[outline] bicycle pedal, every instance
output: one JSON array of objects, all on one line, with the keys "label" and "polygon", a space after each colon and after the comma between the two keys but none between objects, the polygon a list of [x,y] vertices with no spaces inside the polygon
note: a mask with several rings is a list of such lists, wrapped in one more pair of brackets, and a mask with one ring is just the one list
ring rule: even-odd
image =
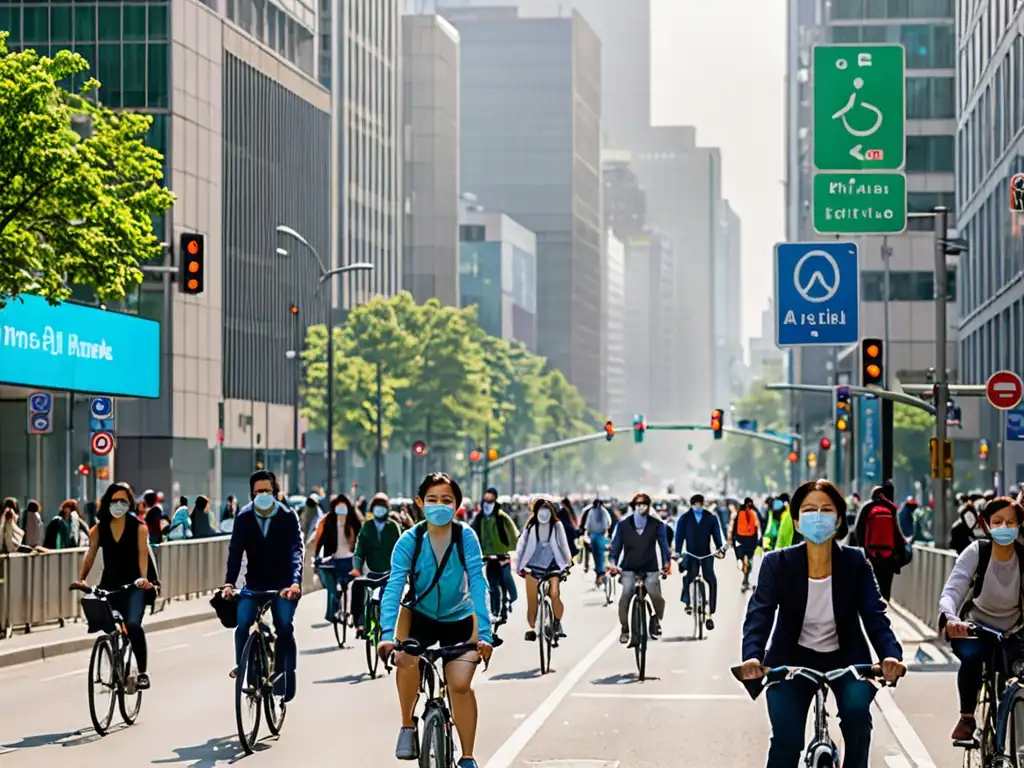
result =
[{"label": "bicycle pedal", "polygon": [[952,742],[954,747],[965,749],[980,749],[980,742],[975,738],[967,740],[955,740]]}]

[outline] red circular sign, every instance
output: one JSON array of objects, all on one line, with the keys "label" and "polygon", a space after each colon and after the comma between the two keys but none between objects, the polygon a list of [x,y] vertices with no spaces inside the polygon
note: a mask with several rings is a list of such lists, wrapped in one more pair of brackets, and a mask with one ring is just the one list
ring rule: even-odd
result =
[{"label": "red circular sign", "polygon": [[413,454],[417,456],[421,456],[425,455],[426,451],[426,446],[425,442],[421,441],[417,441],[413,443],[412,448]]},{"label": "red circular sign", "polygon": [[1024,396],[1024,382],[1018,374],[1008,370],[1003,370],[995,373],[989,378],[986,384],[986,395],[989,403],[997,409],[1008,410],[1015,408]]},{"label": "red circular sign", "polygon": [[105,456],[112,452],[113,446],[113,435],[109,432],[102,431],[92,434],[90,441],[90,446],[93,454],[99,456]]}]

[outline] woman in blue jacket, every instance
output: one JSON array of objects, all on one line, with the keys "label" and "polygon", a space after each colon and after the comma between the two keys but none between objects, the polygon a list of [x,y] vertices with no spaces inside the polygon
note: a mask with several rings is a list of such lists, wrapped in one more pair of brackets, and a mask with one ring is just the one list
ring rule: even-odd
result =
[{"label": "woman in blue jacket", "polygon": [[[377,650],[385,660],[393,653],[395,642],[415,639],[424,647],[439,645],[443,647],[475,642],[477,650],[446,662],[445,671],[453,715],[463,753],[457,768],[479,768],[473,756],[477,722],[477,705],[472,683],[477,664],[490,658],[492,650],[492,631],[488,607],[488,586],[484,576],[480,542],[470,527],[454,520],[455,510],[462,504],[463,494],[457,483],[446,473],[431,473],[419,486],[415,502],[426,519],[404,533],[393,549],[390,576],[381,600],[382,641]],[[395,755],[400,760],[417,760],[419,747],[416,721],[413,716],[420,680],[418,660],[401,652],[395,655],[396,678],[400,702],[402,723]]]},{"label": "woman in blue jacket", "polygon": [[[848,531],[845,500],[839,490],[825,479],[803,483],[793,495],[789,507],[805,542],[764,555],[757,586],[749,602],[743,628],[743,679],[759,679],[771,667],[800,666],[824,672],[872,661],[865,634],[881,660],[884,678],[891,683],[906,672],[900,646],[890,626],[876,580],[862,550],[836,544]],[[772,732],[767,768],[791,768],[799,762],[804,740],[806,716],[816,687],[804,678],[793,678],[771,685],[766,694]],[[871,727],[870,705],[876,690],[872,683],[848,675],[829,682],[836,698],[845,745],[844,768],[868,768]]]}]

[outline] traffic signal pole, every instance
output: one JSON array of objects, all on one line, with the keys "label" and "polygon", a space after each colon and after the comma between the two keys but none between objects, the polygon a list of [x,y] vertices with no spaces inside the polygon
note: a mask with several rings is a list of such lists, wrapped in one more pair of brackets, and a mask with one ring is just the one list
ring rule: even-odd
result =
[{"label": "traffic signal pole", "polygon": [[[936,449],[944,452],[947,435],[946,406],[949,398],[946,355],[947,349],[947,289],[946,244],[948,221],[948,209],[942,206],[935,208],[934,262],[935,306],[935,335],[936,339],[935,360],[936,406],[941,412],[936,419]],[[933,493],[934,500],[933,527],[936,537],[946,535],[952,524],[948,498],[949,484],[944,471],[940,471],[936,483],[937,493]]]}]

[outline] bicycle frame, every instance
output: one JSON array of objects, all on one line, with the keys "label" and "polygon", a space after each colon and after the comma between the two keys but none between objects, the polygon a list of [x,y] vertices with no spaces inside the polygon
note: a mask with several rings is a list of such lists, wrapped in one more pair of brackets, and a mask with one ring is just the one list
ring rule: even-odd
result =
[{"label": "bicycle frame", "polygon": [[969,626],[969,636],[978,639],[987,638],[995,644],[992,654],[984,661],[982,677],[983,683],[979,692],[979,706],[983,703],[980,697],[990,695],[992,699],[985,714],[985,722],[979,725],[980,739],[976,735],[971,742],[956,742],[955,746],[962,746],[966,752],[977,749],[981,750],[983,760],[990,760],[993,766],[1013,765],[1014,752],[1024,746],[1016,743],[1007,751],[1007,743],[1012,734],[1015,742],[1018,737],[1017,733],[1010,734],[1011,718],[1016,725],[1014,706],[1024,685],[1020,677],[1024,674],[1024,665],[1018,659],[1012,662],[1011,677],[1005,680],[996,659],[1004,657],[1004,643],[1016,636],[1017,632],[1005,632],[970,621]]}]

